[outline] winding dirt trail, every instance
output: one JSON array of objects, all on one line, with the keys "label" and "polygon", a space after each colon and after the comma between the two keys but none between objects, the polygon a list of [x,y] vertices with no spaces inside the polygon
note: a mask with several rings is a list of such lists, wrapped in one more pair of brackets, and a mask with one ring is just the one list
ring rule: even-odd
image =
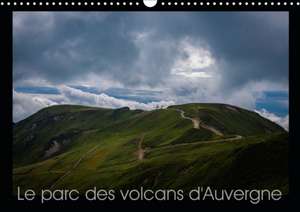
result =
[{"label": "winding dirt trail", "polygon": [[50,189],[53,189],[58,183],[59,182],[63,180],[64,178],[70,174],[71,174],[71,172],[79,166],[80,162],[84,159],[90,154],[96,150],[98,148],[99,144],[95,146],[88,151],[84,154],[74,163],[72,167],[54,182],[50,187]]},{"label": "winding dirt trail", "polygon": [[[239,135],[235,135],[234,137],[206,141],[202,141],[187,143],[183,143],[171,145],[162,146],[158,147],[161,149],[170,148],[181,146],[191,145],[202,144],[221,143],[222,142],[234,141],[242,139],[243,137]],[[192,121],[194,129],[198,129],[203,128],[209,130],[217,135],[222,136],[223,136],[223,133],[222,133],[213,127],[207,125],[202,122],[199,119],[186,116],[184,111],[180,109],[173,109],[177,111],[178,111],[183,119],[186,119]],[[93,152],[98,148],[99,144],[92,148],[84,154],[75,162],[71,168],[55,181],[50,187],[50,189],[52,189],[61,181],[70,174],[78,167],[82,160],[84,160],[87,156]],[[143,134],[140,139],[138,143],[138,147],[137,154],[138,160],[144,160],[145,154],[146,149],[143,149],[143,142],[145,134]],[[149,149],[146,151],[151,151],[156,149],[158,148],[152,148],[154,149]]]},{"label": "winding dirt trail", "polygon": [[144,159],[145,151],[142,147],[142,143],[144,139],[144,136],[146,135],[143,134],[140,139],[138,145],[138,151],[137,152],[138,156],[138,160],[143,160]]},{"label": "winding dirt trail", "polygon": [[186,119],[192,121],[193,125],[195,129],[200,129],[200,127],[201,127],[210,131],[219,136],[223,136],[223,133],[211,126],[209,126],[205,124],[200,120],[196,118],[193,118],[186,116],[184,111],[180,109],[174,109],[179,112],[180,112],[181,117],[184,119]]},{"label": "winding dirt trail", "polygon": [[210,144],[226,142],[230,142],[237,141],[243,138],[243,137],[239,135],[235,135],[234,137],[219,139],[204,141],[199,141],[186,143],[182,143],[170,145],[160,146],[156,148],[156,147],[150,150],[149,151],[149,152],[158,148],[161,149],[165,149],[177,147],[184,146],[193,145],[206,144]]}]

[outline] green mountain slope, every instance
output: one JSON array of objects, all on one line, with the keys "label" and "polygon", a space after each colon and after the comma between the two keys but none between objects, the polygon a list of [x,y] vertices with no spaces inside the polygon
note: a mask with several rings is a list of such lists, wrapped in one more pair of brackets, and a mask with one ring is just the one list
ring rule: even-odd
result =
[{"label": "green mountain slope", "polygon": [[288,188],[287,165],[288,134],[279,126],[253,112],[233,106],[221,104],[186,104],[152,111],[132,110],[128,108],[108,109],[66,105],[49,107],[16,124],[14,128],[13,153],[14,171],[14,187],[20,186],[24,189],[31,188],[38,190],[45,187],[51,188],[70,187],[82,190],[95,186],[103,188],[130,188],[141,186],[152,188],[190,188],[200,185],[209,185],[217,187],[279,188],[287,192]]}]

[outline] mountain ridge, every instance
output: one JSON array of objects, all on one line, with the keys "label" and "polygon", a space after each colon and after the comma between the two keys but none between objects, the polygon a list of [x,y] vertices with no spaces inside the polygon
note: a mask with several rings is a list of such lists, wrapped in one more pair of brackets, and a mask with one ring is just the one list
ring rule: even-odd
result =
[{"label": "mountain ridge", "polygon": [[[62,186],[77,186],[83,189],[93,185],[120,187],[144,186],[155,188],[168,185],[176,187],[187,185],[191,186],[201,183],[216,182],[221,185],[218,175],[222,176],[226,175],[228,169],[241,169],[240,165],[234,165],[237,158],[247,154],[249,148],[261,149],[265,145],[273,142],[276,156],[279,150],[276,146],[282,146],[283,152],[287,150],[287,133],[283,128],[253,112],[232,105],[202,103],[194,104],[172,105],[165,109],[158,109],[150,111],[136,110],[131,110],[127,107],[115,109],[68,105],[59,105],[43,109],[15,125],[14,130],[13,148],[14,154],[14,185],[20,184],[25,185],[30,178],[40,178],[39,183],[34,183],[33,187],[37,189],[44,185],[52,189]],[[267,165],[275,169],[271,172],[280,173],[280,179],[278,184],[286,190],[287,177],[284,175],[286,168],[285,162],[281,167],[275,167],[273,163]],[[176,179],[171,178],[181,172],[178,168],[185,170],[189,173]],[[287,153],[280,155],[280,160],[287,161]],[[206,169],[211,176],[204,176],[200,169]],[[82,178],[86,173],[90,173],[89,180]],[[260,153],[259,157],[263,158],[265,153]],[[224,164],[220,163],[223,159],[228,162]],[[266,179],[267,184],[275,185]],[[251,167],[256,164],[249,163]],[[197,175],[199,179],[193,179]],[[117,169],[121,174],[117,174]],[[78,185],[83,180],[82,185]],[[223,166],[227,167],[224,171]],[[240,156],[241,152],[245,152]]]}]

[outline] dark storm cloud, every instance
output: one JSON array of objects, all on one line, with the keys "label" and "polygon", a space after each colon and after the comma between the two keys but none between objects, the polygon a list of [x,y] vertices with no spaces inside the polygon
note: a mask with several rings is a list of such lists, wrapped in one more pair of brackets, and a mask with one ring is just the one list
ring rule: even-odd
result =
[{"label": "dark storm cloud", "polygon": [[[29,25],[32,30],[14,30],[14,65],[16,69],[14,72],[15,81],[25,77],[32,77],[32,75],[44,77],[48,80],[60,83],[64,81],[92,71],[109,71],[114,74],[115,69],[121,67],[127,69],[136,57],[137,52],[132,42],[123,33],[123,25],[121,20],[122,16],[111,16],[108,14],[95,14],[90,18],[84,18],[87,14],[53,13],[48,14],[44,19],[45,23],[36,23],[35,19],[39,19],[39,14],[32,13],[28,14],[15,14],[24,24],[23,28]],[[48,25],[44,26],[47,22],[52,22]]]},{"label": "dark storm cloud", "polygon": [[[224,82],[234,87],[236,85],[241,85],[251,80],[268,80],[283,81],[287,82],[288,74],[288,25],[287,14],[248,14],[239,13],[234,15],[228,20],[221,17],[215,17],[215,23],[221,24],[219,28],[215,26],[210,28],[208,37],[212,46],[212,48],[216,55],[220,51],[220,56],[227,62],[226,73],[224,77],[231,77]],[[280,23],[276,17],[281,16]]]},{"label": "dark storm cloud", "polygon": [[224,73],[223,78],[223,83],[228,86],[233,87],[244,85],[247,81],[264,80],[278,81],[287,83],[288,77],[288,13],[274,13],[270,12],[260,13],[251,12],[247,13],[243,12],[227,13],[212,12],[208,13],[181,13],[173,18],[172,14],[166,15],[160,17],[169,16],[164,18],[156,18],[160,29],[157,39],[164,36],[168,39],[180,39],[181,37],[188,36],[198,38],[208,44],[211,51],[216,58],[223,60],[225,64],[221,68]]},{"label": "dark storm cloud", "polygon": [[[60,13],[43,13],[41,18],[41,13],[14,13],[14,82],[28,78],[37,77],[45,78],[52,83],[59,83],[78,78],[90,72],[103,75],[119,81],[125,85],[136,85],[141,83],[153,86],[160,83],[162,79],[169,77],[171,67],[175,62],[179,50],[177,46],[178,42],[186,37],[199,41],[210,50],[214,58],[221,61],[220,72],[222,76],[221,86],[225,88],[224,93],[237,88],[248,82],[259,80],[268,80],[287,84],[288,76],[288,13],[230,12],[218,13],[214,12],[174,13]],[[137,41],[139,34],[148,36],[143,40]]]}]

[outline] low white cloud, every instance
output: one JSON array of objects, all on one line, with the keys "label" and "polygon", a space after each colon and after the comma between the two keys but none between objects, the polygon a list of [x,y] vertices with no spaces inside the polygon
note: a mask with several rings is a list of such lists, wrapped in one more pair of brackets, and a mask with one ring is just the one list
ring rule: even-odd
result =
[{"label": "low white cloud", "polygon": [[58,96],[52,95],[51,99],[50,97],[47,98],[48,95],[37,95],[20,93],[13,90],[13,122],[17,122],[25,118],[43,108],[60,103],[59,98]]},{"label": "low white cloud", "polygon": [[278,124],[284,128],[284,129],[289,130],[289,115],[287,115],[283,117],[278,116],[275,114],[270,112],[265,109],[260,109],[262,110],[255,110],[255,112],[256,112],[261,115],[261,116],[270,120]]},{"label": "low white cloud", "polygon": [[174,101],[161,101],[145,103],[141,103],[136,101],[127,100],[115,98],[103,93],[99,94],[95,94],[82,91],[78,89],[72,88],[68,86],[63,85],[58,87],[61,94],[59,95],[32,94],[16,92],[14,89],[13,94],[13,119],[15,123],[35,113],[39,110],[46,107],[53,105],[62,104],[71,104],[111,108],[129,107],[131,109],[135,109],[152,110],[158,108],[163,108],[174,104]]},{"label": "low white cloud", "polygon": [[[27,117],[41,109],[52,105],[63,104],[69,104],[84,105],[108,108],[113,108],[128,107],[131,109],[136,109],[151,110],[171,105],[192,102],[199,102],[199,95],[202,99],[200,102],[219,102],[231,104],[244,107],[250,109],[254,109],[256,99],[262,94],[255,89],[249,89],[254,86],[249,85],[244,88],[233,93],[227,97],[223,97],[212,92],[207,92],[211,95],[208,97],[206,91],[212,91],[207,88],[207,90],[196,90],[194,94],[190,95],[188,99],[187,98],[181,99],[177,97],[172,100],[164,101],[155,101],[147,103],[142,103],[137,101],[121,99],[110,96],[104,93],[96,94],[87,92],[71,87],[63,85],[57,87],[60,92],[61,93],[58,95],[34,94],[22,93],[13,90],[13,120],[16,122],[21,120]],[[260,110],[254,110],[262,116],[278,124],[287,130],[289,129],[289,115],[281,117],[264,109]]]},{"label": "low white cloud", "polygon": [[146,103],[141,103],[136,101],[120,99],[113,97],[110,96],[104,93],[98,94],[89,93],[84,91],[66,86],[62,86],[61,85],[60,90],[65,99],[69,102],[75,104],[80,104],[94,106],[102,107],[115,108],[124,107],[126,106],[132,109],[137,109],[150,110],[154,109],[158,107],[163,107],[174,104],[174,102],[172,101],[162,101]]}]

